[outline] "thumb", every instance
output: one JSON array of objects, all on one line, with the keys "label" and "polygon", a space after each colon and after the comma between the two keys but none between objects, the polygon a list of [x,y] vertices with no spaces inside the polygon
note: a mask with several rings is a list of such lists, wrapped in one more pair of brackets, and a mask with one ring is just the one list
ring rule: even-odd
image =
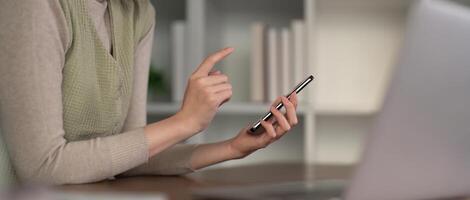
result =
[{"label": "thumb", "polygon": [[193,74],[194,75],[198,77],[200,77],[207,76],[210,72],[216,63],[220,61],[230,54],[234,51],[234,48],[228,47],[229,48],[225,48],[214,53],[207,57],[195,71]]}]

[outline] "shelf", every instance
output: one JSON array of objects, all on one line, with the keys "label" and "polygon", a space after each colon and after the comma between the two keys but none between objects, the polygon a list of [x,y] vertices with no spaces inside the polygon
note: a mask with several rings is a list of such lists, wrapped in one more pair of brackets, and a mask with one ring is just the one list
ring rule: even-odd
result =
[{"label": "shelf", "polygon": [[368,116],[373,115],[378,113],[379,111],[375,109],[357,108],[317,108],[319,109],[315,109],[315,114],[318,116]]},{"label": "shelf", "polygon": [[[270,105],[262,103],[247,103],[239,102],[237,103],[228,103],[222,106],[218,113],[223,114],[242,115],[261,114],[266,113]],[[324,108],[320,108],[315,110],[315,114],[321,116],[342,116],[340,115],[349,116],[365,116],[377,114],[378,110],[354,109],[350,109]],[[176,113],[179,110],[181,103],[167,102],[152,102],[147,105],[147,113],[151,115],[164,115]],[[299,105],[298,112],[299,115],[303,115],[307,114],[309,110],[312,110],[312,106],[306,104],[302,104],[304,105]]]},{"label": "shelf", "polygon": [[[239,115],[246,114],[244,115],[255,114],[262,114],[268,111],[270,104],[256,103],[227,103],[221,107],[218,113],[221,114],[232,114]],[[147,113],[151,115],[158,115],[171,114],[175,113],[179,110],[181,103],[165,102],[159,102],[157,103],[149,103],[147,106]],[[303,115],[309,112],[307,111],[312,109],[307,105],[299,105],[298,114]]]}]

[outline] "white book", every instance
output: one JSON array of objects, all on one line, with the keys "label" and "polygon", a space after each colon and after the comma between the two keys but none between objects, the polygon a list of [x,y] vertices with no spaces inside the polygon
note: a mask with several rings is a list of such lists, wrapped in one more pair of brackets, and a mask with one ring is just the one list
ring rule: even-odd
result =
[{"label": "white book", "polygon": [[267,63],[266,68],[268,77],[267,78],[267,93],[268,101],[273,101],[279,95],[278,84],[278,70],[279,62],[278,64],[279,56],[278,50],[279,48],[279,43],[277,30],[273,28],[269,28],[267,34],[267,39],[268,43],[267,44]]},{"label": "white book", "polygon": [[251,65],[250,72],[251,70],[250,77],[251,81],[250,94],[251,101],[256,102],[262,102],[266,99],[265,96],[265,51],[265,32],[266,26],[262,23],[257,22],[252,24],[251,29]]},{"label": "white book", "polygon": [[279,78],[281,85],[280,83],[280,88],[279,95],[287,95],[293,86],[292,87],[291,80],[291,43],[290,39],[291,37],[291,33],[289,29],[287,28],[282,28],[281,33],[281,45],[280,50],[281,48],[280,65],[280,71]]},{"label": "white book", "polygon": [[184,21],[174,21],[171,26],[171,37],[172,51],[171,55],[172,65],[172,100],[176,102],[181,102],[183,99],[186,85],[187,75],[186,65],[185,58],[185,37],[186,25]]},{"label": "white book", "polygon": [[[306,53],[305,26],[303,20],[294,20],[291,25],[292,31],[292,67],[293,67],[291,79],[291,85],[295,85],[297,84],[307,77],[306,64],[305,66],[306,57]],[[306,95],[298,95],[299,101],[303,101],[305,96]]]}]

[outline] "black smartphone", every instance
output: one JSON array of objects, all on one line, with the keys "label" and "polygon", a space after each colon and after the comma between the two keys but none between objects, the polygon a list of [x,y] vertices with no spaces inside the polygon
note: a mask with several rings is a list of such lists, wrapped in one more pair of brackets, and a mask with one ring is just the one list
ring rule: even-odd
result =
[{"label": "black smartphone", "polygon": [[[273,115],[272,112],[269,112],[263,116],[260,120],[253,124],[251,128],[249,129],[249,133],[253,134],[254,135],[258,135],[264,132],[264,129],[261,124],[261,120],[266,121],[270,119]],[[310,75],[310,76],[296,86],[294,90],[287,95],[285,96],[289,99],[291,94],[292,94],[295,92],[297,94],[311,82],[315,79],[314,78],[313,75]],[[276,105],[276,109],[279,110],[284,106],[282,102],[280,102],[280,103]]]}]

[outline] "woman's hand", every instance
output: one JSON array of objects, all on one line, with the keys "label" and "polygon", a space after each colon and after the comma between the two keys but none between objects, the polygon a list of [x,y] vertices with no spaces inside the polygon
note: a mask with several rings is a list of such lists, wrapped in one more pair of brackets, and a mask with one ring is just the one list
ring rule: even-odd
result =
[{"label": "woman's hand", "polygon": [[[232,139],[228,142],[229,148],[232,153],[234,158],[242,158],[246,156],[259,149],[264,148],[280,138],[299,122],[298,121],[296,113],[297,103],[298,105],[296,93],[294,93],[290,96],[290,100],[283,96],[278,98],[272,105],[270,109],[274,116],[274,119],[268,122],[264,121],[261,121],[261,124],[265,130],[265,132],[258,135],[252,135],[248,133],[250,127],[246,127],[242,129],[236,137]],[[280,102],[278,101],[282,101],[286,110],[286,115],[283,114],[274,107]]]},{"label": "woman's hand", "polygon": [[207,127],[214,117],[217,111],[219,106],[229,100],[232,95],[232,87],[227,76],[219,72],[211,72],[211,71],[215,64],[233,52],[234,48],[226,48],[207,57],[197,69],[193,73],[189,78],[181,109],[177,114],[179,116],[187,123],[182,126],[188,126],[194,130],[194,134],[203,130]]}]

